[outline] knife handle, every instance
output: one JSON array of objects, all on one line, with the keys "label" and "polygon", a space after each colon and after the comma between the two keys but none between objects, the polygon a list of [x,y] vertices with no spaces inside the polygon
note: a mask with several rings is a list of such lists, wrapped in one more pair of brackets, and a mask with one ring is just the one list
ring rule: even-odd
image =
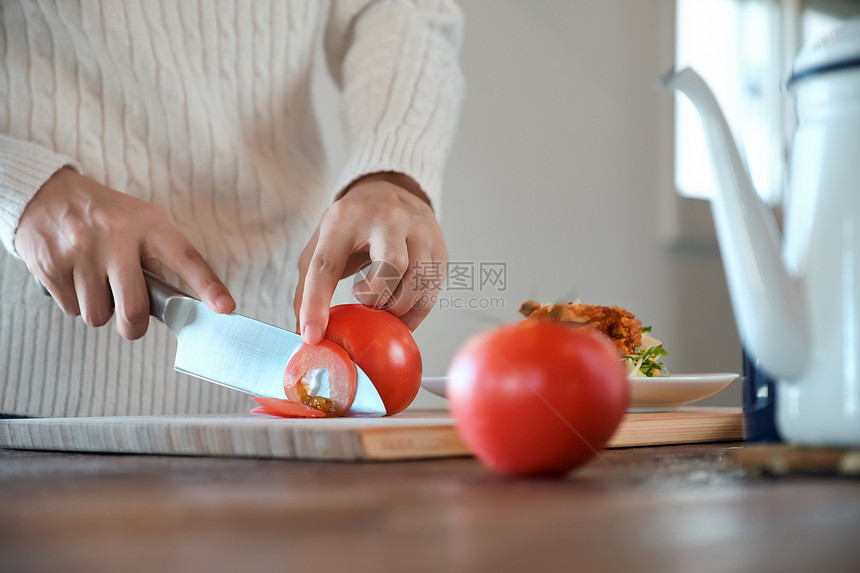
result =
[{"label": "knife handle", "polygon": [[150,315],[162,322],[165,322],[165,317],[166,307],[169,299],[174,297],[195,298],[188,294],[174,287],[147,270],[143,270],[145,280],[150,303]]},{"label": "knife handle", "polygon": [[[165,315],[167,302],[170,298],[178,296],[188,298],[195,298],[169,284],[152,273],[144,269],[143,272],[146,283],[150,304],[150,315],[162,322],[165,322]],[[35,280],[43,294],[50,297],[50,293],[38,279]],[[111,293],[111,303],[113,306],[113,297]]]}]

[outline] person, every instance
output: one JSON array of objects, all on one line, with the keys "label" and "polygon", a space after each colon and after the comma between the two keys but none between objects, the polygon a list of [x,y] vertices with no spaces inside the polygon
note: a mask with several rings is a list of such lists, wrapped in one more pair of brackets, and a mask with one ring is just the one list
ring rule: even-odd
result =
[{"label": "person", "polygon": [[[22,1],[0,3],[0,239],[6,248],[0,251],[0,414],[35,416],[71,416],[243,412],[253,405],[241,393],[173,372],[175,337],[161,324],[150,328],[143,268],[191,290],[215,313],[238,312],[288,329],[296,322],[306,343],[322,340],[336,284],[372,260],[391,272],[368,276],[354,292],[361,302],[386,308],[414,330],[430,310],[438,281],[422,280],[422,269],[438,269],[448,258],[437,218],[443,168],[450,150],[463,92],[463,76],[457,61],[463,25],[460,9],[450,0],[286,0],[278,2],[136,2],[129,0],[70,3],[38,3]],[[319,117],[328,110],[320,103],[319,70],[327,68],[339,88],[346,157],[338,178],[329,181]],[[41,294],[38,281],[50,292],[56,305]],[[116,329],[97,328],[112,320]]]}]

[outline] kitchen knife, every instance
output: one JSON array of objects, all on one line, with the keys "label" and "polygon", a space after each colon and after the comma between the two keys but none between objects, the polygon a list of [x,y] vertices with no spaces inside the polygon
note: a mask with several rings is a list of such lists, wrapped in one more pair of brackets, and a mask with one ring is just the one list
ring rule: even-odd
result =
[{"label": "kitchen knife", "polygon": [[[178,371],[257,396],[284,398],[283,377],[288,360],[303,341],[299,335],[238,314],[218,314],[207,308],[201,301],[182,292],[150,273],[144,270],[150,301],[150,314],[167,325],[177,337],[178,344],[174,368]],[[365,373],[357,366],[357,388],[355,398],[345,415],[371,417],[385,415],[385,407],[377,391]],[[321,385],[315,395],[328,397],[327,376],[322,376],[316,381]]]},{"label": "kitchen knife", "polygon": [[[283,377],[287,362],[303,341],[299,335],[238,314],[219,314],[209,309],[199,300],[177,289],[151,273],[144,271],[150,302],[150,314],[163,323],[176,335],[178,342],[174,368],[178,371],[256,396],[284,398]],[[345,415],[356,417],[377,417],[385,415],[386,409],[376,389],[366,374],[357,366],[357,388],[355,398]],[[318,387],[315,395],[329,397],[327,375],[318,373],[313,378]]]}]

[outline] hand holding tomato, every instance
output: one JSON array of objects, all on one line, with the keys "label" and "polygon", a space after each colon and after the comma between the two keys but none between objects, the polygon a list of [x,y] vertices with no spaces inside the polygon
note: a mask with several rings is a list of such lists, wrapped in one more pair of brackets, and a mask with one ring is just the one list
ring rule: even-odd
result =
[{"label": "hand holding tomato", "polygon": [[619,424],[629,404],[629,384],[617,351],[610,341],[600,334],[582,331],[557,323],[534,319],[500,327],[472,338],[457,353],[448,372],[448,395],[453,416],[463,439],[475,455],[490,467],[505,473],[524,475],[560,475],[588,461],[604,447]]},{"label": "hand holding tomato", "polygon": [[354,182],[324,213],[316,230],[301,254],[299,262],[299,279],[294,300],[294,306],[300,332],[307,343],[315,344],[324,338],[332,296],[340,280],[354,274],[369,263],[384,265],[386,272],[381,276],[368,275],[354,292],[358,302],[386,310],[399,318],[413,331],[429,313],[439,288],[438,281],[421,279],[423,274],[445,268],[448,258],[444,238],[429,199],[415,180],[405,174],[390,172],[368,174]]}]

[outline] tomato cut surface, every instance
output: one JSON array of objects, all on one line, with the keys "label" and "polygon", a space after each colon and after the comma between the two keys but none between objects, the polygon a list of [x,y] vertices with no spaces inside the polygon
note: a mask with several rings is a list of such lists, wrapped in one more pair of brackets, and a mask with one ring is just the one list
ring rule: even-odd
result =
[{"label": "tomato cut surface", "polygon": [[310,418],[317,418],[326,417],[326,413],[323,411],[308,405],[294,401],[270,397],[253,397],[251,398],[261,406],[251,409],[252,413],[283,417]]},{"label": "tomato cut surface", "polygon": [[421,355],[410,330],[400,319],[388,312],[359,304],[348,304],[331,307],[325,338],[342,347],[353,361],[365,372],[376,388],[386,408],[386,415],[393,415],[403,410],[412,403],[420,388],[422,368]]},{"label": "tomato cut surface", "polygon": [[451,410],[459,432],[472,452],[487,465],[501,472],[520,475],[560,475],[590,460],[604,447],[620,423],[628,407],[630,391],[625,369],[615,347],[605,336],[538,319],[529,319],[516,324],[503,326],[473,337],[460,348],[449,369],[447,391]]},{"label": "tomato cut surface", "polygon": [[[331,416],[341,416],[347,412],[355,398],[357,386],[357,374],[355,365],[343,348],[328,340],[324,340],[318,344],[310,345],[302,343],[289,360],[284,373],[284,391],[288,400],[316,408]],[[323,371],[327,372],[327,384],[328,392],[325,392],[325,375]]]}]

